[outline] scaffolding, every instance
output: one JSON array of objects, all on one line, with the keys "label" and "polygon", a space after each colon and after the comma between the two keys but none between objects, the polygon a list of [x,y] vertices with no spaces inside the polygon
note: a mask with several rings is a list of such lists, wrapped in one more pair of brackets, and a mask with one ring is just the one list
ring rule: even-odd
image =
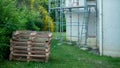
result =
[{"label": "scaffolding", "polygon": [[[77,40],[76,44],[80,47],[82,46],[80,45],[84,45],[84,47],[87,47],[88,31],[88,25],[90,14],[91,7],[94,7],[96,11],[96,5],[88,5],[88,1],[87,3],[88,0],[83,0],[84,4],[85,5],[81,5],[80,2],[80,0],[68,0],[69,2],[69,4],[70,5],[66,6],[67,3],[68,5],[67,0],[52,0],[48,0],[49,12],[49,17],[51,13],[51,11],[55,11],[55,38],[60,40],[60,43],[63,43],[65,37],[69,37],[69,40],[65,40],[70,44],[72,44],[72,38],[75,37],[78,39]],[[64,32],[63,29],[64,26],[66,26],[66,28],[69,27],[69,35],[66,35],[66,36],[62,33]],[[72,32],[73,32],[73,26],[77,27],[77,34],[78,35],[74,36]],[[69,22],[64,21],[65,17],[65,14],[69,14]],[[73,14],[76,13],[78,18],[77,21],[73,21]],[[80,17],[80,16],[84,17],[82,19],[82,23]],[[73,24],[73,23],[77,23],[78,24]],[[50,27],[50,23],[48,26]],[[97,15],[97,12],[96,13]]]}]

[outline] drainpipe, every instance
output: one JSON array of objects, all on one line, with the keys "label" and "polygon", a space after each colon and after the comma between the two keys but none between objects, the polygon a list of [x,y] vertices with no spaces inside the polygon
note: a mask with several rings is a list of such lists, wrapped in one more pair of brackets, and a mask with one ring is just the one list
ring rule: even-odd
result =
[{"label": "drainpipe", "polygon": [[99,4],[98,7],[99,5],[99,48],[100,56],[104,55],[103,54],[103,0],[97,0]]}]

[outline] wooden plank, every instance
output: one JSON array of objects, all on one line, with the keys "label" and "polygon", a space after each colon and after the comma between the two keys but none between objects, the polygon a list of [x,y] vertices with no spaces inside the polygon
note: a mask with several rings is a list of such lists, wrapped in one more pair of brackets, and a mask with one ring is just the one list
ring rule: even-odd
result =
[{"label": "wooden plank", "polygon": [[26,47],[20,46],[15,46],[12,48],[24,49],[31,48],[29,49],[33,49],[44,50],[49,48],[43,47],[30,47],[24,46]]},{"label": "wooden plank", "polygon": [[21,46],[13,46],[13,48],[25,49],[29,48],[32,49],[37,49],[44,50],[49,48],[46,47],[33,47],[23,46],[25,47]]},{"label": "wooden plank", "polygon": [[29,49],[33,49],[44,50],[49,49],[45,47],[32,47]]},{"label": "wooden plank", "polygon": [[47,38],[42,38],[36,37],[38,38],[35,38],[31,41],[38,43],[45,43],[47,41],[51,41]]},{"label": "wooden plank", "polygon": [[30,57],[40,57],[38,58],[42,57],[46,57],[46,55],[30,55]]},{"label": "wooden plank", "polygon": [[14,56],[20,56],[18,57],[23,56],[28,56],[28,54],[11,54]]},{"label": "wooden plank", "polygon": [[26,49],[14,48],[14,50],[20,50],[27,51],[27,47]]},{"label": "wooden plank", "polygon": [[[49,48],[45,49],[31,49],[31,51],[43,51],[47,52],[51,49]],[[25,50],[26,52],[27,48],[25,49],[18,48],[14,48],[14,50]]]},{"label": "wooden plank", "polygon": [[43,34],[39,35],[39,34],[34,35],[24,34],[21,34],[17,35],[13,35],[13,37],[22,37],[20,36],[25,37],[29,37],[27,38],[31,37],[35,37],[44,38],[51,38],[51,35]]},{"label": "wooden plank", "polygon": [[50,51],[30,51],[18,50],[13,50],[13,52],[23,52],[28,53],[26,52],[37,53],[48,53]]},{"label": "wooden plank", "polygon": [[36,43],[34,42],[30,44],[33,46],[41,46],[39,47],[46,46],[50,46],[49,42],[45,43],[47,42],[43,43]]},{"label": "wooden plank", "polygon": [[[29,44],[33,46],[40,46],[38,47],[50,46],[49,42],[41,43],[30,42]],[[11,42],[11,44],[15,44],[12,46],[27,46],[28,44],[28,42],[24,42],[14,41],[15,42]]]},{"label": "wooden plank", "polygon": [[45,47],[34,47],[30,46],[32,47],[24,46],[26,47],[20,46],[12,46],[14,47],[10,47],[10,51],[15,50],[27,50],[29,47],[29,49],[34,51],[35,50],[39,50],[37,51],[41,50],[39,51],[45,51],[45,50],[50,48],[50,46],[45,46],[47,47],[43,46]]},{"label": "wooden plank", "polygon": [[23,61],[27,61],[27,59],[19,59],[15,58],[12,60]]},{"label": "wooden plank", "polygon": [[15,56],[19,56],[20,57],[25,56],[36,57],[40,57],[38,58],[42,57],[46,57],[50,54],[42,55],[34,55],[22,54],[15,54],[15,53],[11,55]]},{"label": "wooden plank", "polygon": [[29,54],[29,53],[33,55],[45,55],[45,54],[50,52],[40,51],[13,51],[13,53],[18,54]]},{"label": "wooden plank", "polygon": [[30,41],[39,43],[43,42],[41,43],[50,42],[50,39],[48,38],[38,38],[28,39],[24,39],[16,38],[11,39],[14,41],[25,42]]},{"label": "wooden plank", "polygon": [[31,49],[39,49],[44,50],[50,48],[50,46],[45,46],[41,47],[37,46],[31,46],[30,50]]},{"label": "wooden plank", "polygon": [[13,46],[13,48],[23,49],[27,49],[29,47],[25,46],[24,47],[22,46]]},{"label": "wooden plank", "polygon": [[14,46],[27,46],[29,44],[26,42],[17,42],[15,41],[10,44],[14,44]]},{"label": "wooden plank", "polygon": [[51,49],[49,48],[45,49],[30,49],[33,51],[43,51],[47,52]]},{"label": "wooden plank", "polygon": [[[29,59],[29,61],[41,62],[45,62],[45,59]],[[22,61],[28,61],[28,59],[22,59],[24,58],[18,59],[19,58],[15,58],[11,60]]]},{"label": "wooden plank", "polygon": [[[39,32],[35,31],[17,31],[12,34],[14,35],[21,35],[25,34],[29,35],[37,35],[35,34],[42,35],[47,35],[52,36],[52,33],[43,31]],[[33,34],[31,34],[31,33],[32,33]]]},{"label": "wooden plank", "polygon": [[22,59],[24,58],[18,59],[19,58],[15,58],[11,60],[23,61],[27,61],[27,59]]},{"label": "wooden plank", "polygon": [[13,38],[12,40],[14,41],[25,42],[29,41],[29,39],[19,39]]}]

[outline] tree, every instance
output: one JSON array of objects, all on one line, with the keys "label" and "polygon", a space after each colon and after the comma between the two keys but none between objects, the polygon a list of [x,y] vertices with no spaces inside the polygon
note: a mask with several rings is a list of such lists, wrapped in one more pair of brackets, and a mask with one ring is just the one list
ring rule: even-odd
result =
[{"label": "tree", "polygon": [[[26,28],[32,30],[37,30],[35,29],[39,30],[40,29],[42,31],[48,31],[49,27],[48,28],[48,23],[50,23],[50,30],[53,31],[54,31],[54,26],[52,18],[51,18],[49,17],[46,9],[42,6],[40,5],[44,2],[43,1],[35,0],[26,0],[20,1],[18,0],[17,5],[19,7],[21,8],[19,9],[24,9],[23,6],[23,5],[28,9],[27,14],[28,14],[27,17],[29,19],[26,25]],[[27,27],[30,25],[33,25],[32,28]],[[50,22],[48,22],[48,19],[50,18]],[[32,19],[31,17],[32,15]],[[28,16],[29,15],[31,16]]]}]

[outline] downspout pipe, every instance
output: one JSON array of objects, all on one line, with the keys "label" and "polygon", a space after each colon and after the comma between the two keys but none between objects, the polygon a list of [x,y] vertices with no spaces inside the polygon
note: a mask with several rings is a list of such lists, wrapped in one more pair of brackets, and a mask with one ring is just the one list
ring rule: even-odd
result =
[{"label": "downspout pipe", "polygon": [[99,10],[98,14],[99,18],[99,48],[100,56],[104,55],[103,54],[103,0],[97,0],[99,4],[98,3],[99,8],[98,6]]}]

